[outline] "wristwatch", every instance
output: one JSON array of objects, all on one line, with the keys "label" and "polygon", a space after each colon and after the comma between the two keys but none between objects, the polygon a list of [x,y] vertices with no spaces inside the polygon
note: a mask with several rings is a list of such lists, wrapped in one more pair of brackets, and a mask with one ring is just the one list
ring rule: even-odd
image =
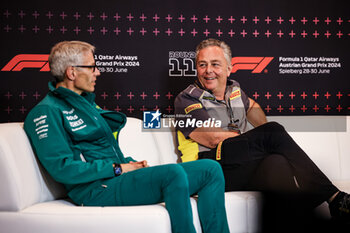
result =
[{"label": "wristwatch", "polygon": [[113,167],[115,176],[120,176],[122,173],[122,169],[120,165],[121,164],[115,163],[113,163]]}]

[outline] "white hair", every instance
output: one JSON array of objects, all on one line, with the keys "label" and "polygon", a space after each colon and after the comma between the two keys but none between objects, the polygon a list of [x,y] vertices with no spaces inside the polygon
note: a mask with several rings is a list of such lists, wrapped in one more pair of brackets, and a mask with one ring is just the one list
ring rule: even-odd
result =
[{"label": "white hair", "polygon": [[88,43],[80,41],[64,41],[58,43],[54,45],[49,56],[49,64],[52,75],[55,77],[57,82],[63,81],[66,69],[70,66],[80,65],[83,63],[85,54],[89,52],[94,53],[95,47]]}]

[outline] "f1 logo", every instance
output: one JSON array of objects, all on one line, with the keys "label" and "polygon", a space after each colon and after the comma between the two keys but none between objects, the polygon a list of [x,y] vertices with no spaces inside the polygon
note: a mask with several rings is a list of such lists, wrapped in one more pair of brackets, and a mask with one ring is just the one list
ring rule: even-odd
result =
[{"label": "f1 logo", "polygon": [[233,57],[231,61],[232,67],[231,73],[234,73],[238,71],[236,70],[252,70],[251,74],[252,73],[261,73],[273,59],[273,57]]},{"label": "f1 logo", "polygon": [[50,71],[48,60],[49,55],[47,54],[19,54],[12,58],[12,60],[7,63],[2,69],[1,71],[20,71],[24,68],[40,68],[40,71]]}]

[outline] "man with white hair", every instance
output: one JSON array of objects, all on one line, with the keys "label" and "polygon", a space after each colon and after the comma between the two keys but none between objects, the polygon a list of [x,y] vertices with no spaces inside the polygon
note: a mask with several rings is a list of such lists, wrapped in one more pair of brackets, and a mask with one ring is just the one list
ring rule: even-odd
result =
[{"label": "man with white hair", "polygon": [[[215,161],[207,160],[178,164],[168,164],[159,166],[149,167],[146,161],[136,161],[130,157],[125,157],[119,148],[118,137],[120,131],[126,123],[127,118],[124,114],[100,109],[94,101],[95,95],[91,92],[95,91],[96,80],[100,73],[96,66],[93,54],[95,49],[92,45],[79,41],[65,41],[57,44],[52,48],[49,58],[50,69],[56,80],[49,83],[49,93],[39,104],[32,109],[26,118],[24,128],[36,154],[45,168],[55,180],[64,184],[68,192],[68,196],[78,205],[91,206],[119,206],[152,204],[165,202],[170,217],[172,232],[195,233],[190,202],[190,196],[198,193],[198,211],[203,232],[220,233],[229,233],[226,216],[224,196],[224,179],[220,165]],[[118,233],[118,224],[114,228]]]}]

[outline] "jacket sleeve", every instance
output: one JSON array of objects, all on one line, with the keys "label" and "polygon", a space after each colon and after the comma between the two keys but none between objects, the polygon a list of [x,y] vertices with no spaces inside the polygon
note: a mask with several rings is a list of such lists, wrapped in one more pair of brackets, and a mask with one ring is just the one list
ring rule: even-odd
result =
[{"label": "jacket sleeve", "polygon": [[56,181],[66,184],[78,184],[90,182],[100,179],[114,177],[113,160],[95,160],[90,162],[86,162],[75,158],[79,157],[78,152],[74,152],[70,146],[71,142],[70,138],[64,127],[63,118],[61,111],[52,107],[46,106],[38,106],[32,110],[26,119],[24,124],[24,128],[29,138],[34,151],[42,164],[45,168]]},{"label": "jacket sleeve", "polygon": [[[102,116],[110,128],[119,147],[119,133],[122,129],[126,123],[127,119],[125,115],[124,114],[111,111],[106,111],[102,109],[95,103],[95,107],[99,112]],[[125,157],[126,164],[127,163],[131,162],[129,161],[135,162],[137,161],[132,158],[133,157]]]}]

